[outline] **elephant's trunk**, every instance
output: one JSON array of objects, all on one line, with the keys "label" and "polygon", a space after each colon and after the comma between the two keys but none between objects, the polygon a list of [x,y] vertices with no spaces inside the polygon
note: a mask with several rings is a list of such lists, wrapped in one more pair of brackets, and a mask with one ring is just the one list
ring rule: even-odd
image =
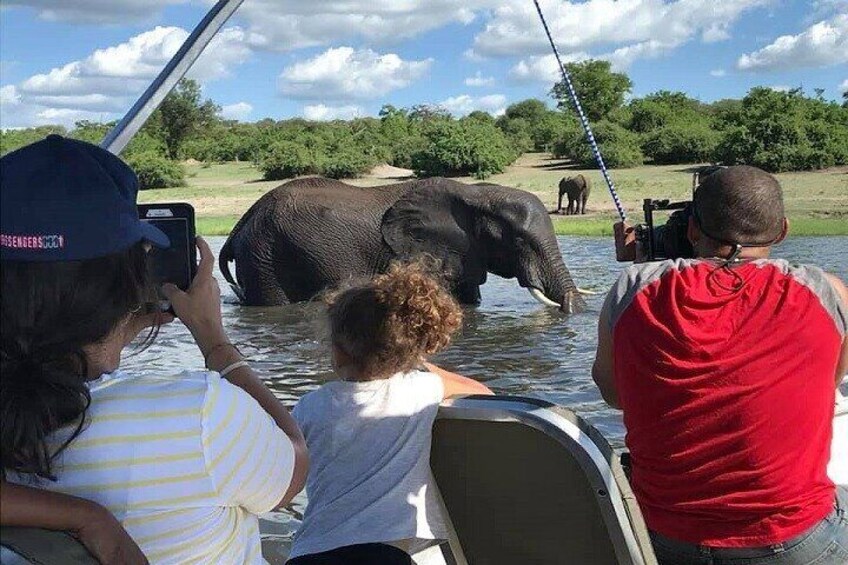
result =
[{"label": "elephant's trunk", "polygon": [[575,284],[567,267],[561,257],[558,246],[554,240],[552,249],[543,251],[537,272],[528,274],[523,286],[527,287],[533,297],[541,303],[547,306],[559,308],[568,313],[578,312],[585,309],[585,302],[581,296],[582,292]]}]

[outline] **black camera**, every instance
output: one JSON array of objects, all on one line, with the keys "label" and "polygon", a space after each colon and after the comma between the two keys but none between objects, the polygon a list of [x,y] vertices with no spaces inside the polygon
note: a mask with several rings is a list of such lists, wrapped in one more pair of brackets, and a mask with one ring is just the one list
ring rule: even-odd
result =
[{"label": "black camera", "polygon": [[[667,199],[663,200],[645,199],[643,203],[645,222],[632,227],[620,223],[615,225],[616,259],[621,262],[630,261],[641,262],[694,257],[694,251],[687,237],[688,224],[692,213],[692,201],[671,202]],[[663,211],[673,211],[664,225],[655,225],[654,213]]]},{"label": "black camera", "polygon": [[[641,262],[694,257],[694,251],[687,237],[688,224],[693,212],[693,201],[672,202],[667,199],[662,200],[644,199],[643,204],[645,223],[634,226],[630,226],[622,222],[616,223],[614,227],[616,258],[619,262]],[[705,178],[726,168],[721,165],[708,165],[695,169],[692,179],[692,187],[693,195]],[[664,225],[656,226],[654,222],[654,213],[660,211],[673,211]]]},{"label": "black camera", "polygon": [[[641,243],[646,261],[654,261],[666,259],[689,258],[694,257],[694,251],[688,239],[687,234],[689,220],[692,214],[692,201],[672,202],[666,199],[662,200],[644,199],[643,208],[645,216],[645,223],[636,226],[636,240]],[[657,227],[654,223],[654,212],[673,210],[665,224]]]}]

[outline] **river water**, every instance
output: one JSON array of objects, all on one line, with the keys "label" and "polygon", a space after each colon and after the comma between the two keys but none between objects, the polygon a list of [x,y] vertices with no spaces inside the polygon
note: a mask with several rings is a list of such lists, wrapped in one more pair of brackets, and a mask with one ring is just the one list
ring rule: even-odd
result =
[{"label": "river water", "polygon": [[[615,262],[612,238],[561,236],[559,242],[566,263],[579,286],[599,291],[599,295],[587,297],[588,309],[585,313],[568,316],[540,305],[516,282],[491,275],[482,289],[482,305],[467,309],[464,328],[450,348],[433,359],[435,363],[484,382],[497,393],[539,397],[571,408],[594,424],[616,445],[622,445],[623,431],[620,413],[606,407],[591,379],[590,370],[595,351],[597,318],[605,293],[624,266]],[[250,360],[253,367],[281,399],[290,406],[301,396],[331,378],[330,362],[320,323],[322,310],[320,304],[302,304],[270,308],[241,307],[215,267],[224,296],[224,321],[232,339]],[[153,346],[142,352],[125,358],[123,367],[131,371],[159,373],[203,367],[203,360],[186,329],[178,322],[163,329]],[[776,248],[774,255],[795,262],[814,263],[848,281],[848,237],[791,238]],[[288,513],[275,515],[286,538],[297,523],[290,518],[301,514],[305,500],[301,494],[294,502]],[[224,241],[222,236],[208,239],[216,255]]]}]

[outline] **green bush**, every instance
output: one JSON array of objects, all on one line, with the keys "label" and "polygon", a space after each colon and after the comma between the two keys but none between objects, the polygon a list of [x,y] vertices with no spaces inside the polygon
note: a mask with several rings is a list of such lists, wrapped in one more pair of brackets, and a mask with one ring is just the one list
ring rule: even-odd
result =
[{"label": "green bush", "polygon": [[738,121],[725,130],[717,149],[717,155],[724,164],[749,164],[774,172],[817,169],[831,166],[848,164],[848,109],[840,107],[836,102],[828,102],[819,98],[807,98],[799,89],[788,92],[777,92],[771,89],[758,87],[751,90],[743,100],[736,114]]},{"label": "green bush", "polygon": [[668,164],[704,162],[712,160],[720,139],[720,134],[706,124],[682,124],[678,123],[661,127],[648,133],[643,136],[641,147],[645,155],[653,160],[657,164]]},{"label": "green bush", "polygon": [[[613,168],[625,168],[641,165],[644,161],[644,156],[641,150],[638,136],[619,125],[602,119],[594,125],[593,131],[606,165]],[[561,158],[567,158],[581,167],[596,168],[597,164],[589,144],[582,131],[571,133],[556,143],[554,147],[554,155]]]},{"label": "green bush", "polygon": [[375,160],[368,157],[364,152],[351,150],[343,150],[327,156],[323,161],[321,165],[321,174],[327,177],[337,179],[359,177],[372,169],[376,164]]},{"label": "green bush", "polygon": [[139,180],[139,186],[141,190],[177,187],[186,185],[184,168],[179,164],[153,152],[145,152],[131,155],[126,158],[128,164],[135,172]]},{"label": "green bush", "polygon": [[61,126],[40,126],[33,128],[0,130],[0,155],[2,155],[38,141],[52,134],[67,135],[66,129]]},{"label": "green bush", "polygon": [[535,148],[535,143],[533,138],[531,125],[526,118],[512,118],[500,117],[497,123],[498,126],[503,132],[516,151],[523,152],[531,151]]},{"label": "green bush", "polygon": [[130,159],[132,156],[147,153],[153,153],[164,157],[166,153],[165,143],[160,139],[152,135],[143,128],[133,137],[121,155],[126,159]]},{"label": "green bush", "polygon": [[317,172],[316,160],[311,152],[303,144],[287,141],[277,141],[266,154],[259,159],[258,167],[266,180],[280,180]]},{"label": "green bush", "polygon": [[433,120],[424,129],[425,147],[412,156],[412,165],[418,176],[437,176],[472,175],[480,180],[501,172],[518,157],[518,153],[501,130],[490,123],[466,118],[458,121]]}]

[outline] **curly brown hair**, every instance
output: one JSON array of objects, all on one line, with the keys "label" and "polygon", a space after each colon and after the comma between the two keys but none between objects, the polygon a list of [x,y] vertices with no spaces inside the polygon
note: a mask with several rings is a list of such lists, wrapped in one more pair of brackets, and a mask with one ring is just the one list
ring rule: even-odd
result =
[{"label": "curly brown hair", "polygon": [[431,266],[421,262],[406,264],[392,264],[387,272],[365,282],[327,296],[330,340],[351,359],[360,374],[369,379],[385,378],[394,374],[411,370],[422,361],[425,356],[434,354],[447,346],[462,323],[462,309],[449,292],[430,274]]}]

